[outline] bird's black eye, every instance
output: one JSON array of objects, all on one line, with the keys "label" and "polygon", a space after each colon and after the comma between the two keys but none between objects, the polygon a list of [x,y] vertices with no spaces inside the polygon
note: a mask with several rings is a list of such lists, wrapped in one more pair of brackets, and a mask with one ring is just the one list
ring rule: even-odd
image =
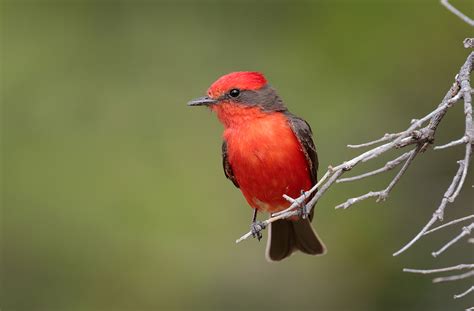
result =
[{"label": "bird's black eye", "polygon": [[230,90],[229,94],[231,97],[235,97],[234,98],[239,96],[240,94],[240,90],[238,89],[233,89],[231,90]]}]

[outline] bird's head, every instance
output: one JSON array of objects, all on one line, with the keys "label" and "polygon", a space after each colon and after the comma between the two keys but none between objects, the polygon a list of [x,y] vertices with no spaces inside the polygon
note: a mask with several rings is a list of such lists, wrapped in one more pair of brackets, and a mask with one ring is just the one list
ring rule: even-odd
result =
[{"label": "bird's head", "polygon": [[232,72],[217,79],[209,88],[206,96],[188,102],[188,106],[207,106],[218,114],[219,119],[226,125],[247,119],[252,115],[259,113],[266,113],[278,111],[286,111],[286,108],[274,89],[268,85],[265,76],[258,72]]}]

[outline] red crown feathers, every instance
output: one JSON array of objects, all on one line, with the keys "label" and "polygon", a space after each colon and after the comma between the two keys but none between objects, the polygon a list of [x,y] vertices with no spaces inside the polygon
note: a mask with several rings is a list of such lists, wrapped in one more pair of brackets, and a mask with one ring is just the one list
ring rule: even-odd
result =
[{"label": "red crown feathers", "polygon": [[261,88],[266,85],[267,81],[263,74],[258,72],[233,72],[228,74],[221,77],[217,80],[209,87],[208,91],[208,95],[212,98],[217,98],[230,90],[234,88],[242,90],[257,90]]}]

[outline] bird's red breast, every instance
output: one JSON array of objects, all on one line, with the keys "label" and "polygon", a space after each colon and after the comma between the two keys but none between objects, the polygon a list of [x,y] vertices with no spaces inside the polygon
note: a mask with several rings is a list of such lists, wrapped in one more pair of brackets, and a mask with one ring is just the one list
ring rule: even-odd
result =
[{"label": "bird's red breast", "polygon": [[288,202],[282,197],[283,193],[293,197],[298,197],[302,190],[308,190],[312,186],[308,164],[299,142],[292,130],[285,114],[278,112],[266,112],[257,107],[242,106],[231,102],[225,102],[212,107],[225,127],[223,136],[227,144],[228,160],[242,192],[249,204],[260,211],[274,212],[279,211],[288,207]]}]

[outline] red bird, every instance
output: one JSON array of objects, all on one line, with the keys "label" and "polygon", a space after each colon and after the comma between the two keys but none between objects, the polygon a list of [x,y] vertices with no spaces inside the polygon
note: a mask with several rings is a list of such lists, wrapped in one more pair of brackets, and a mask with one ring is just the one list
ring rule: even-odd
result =
[{"label": "red bird", "polygon": [[[318,160],[310,126],[306,121],[290,113],[274,89],[268,85],[264,76],[257,72],[234,72],[221,77],[211,85],[207,92],[208,96],[202,97],[189,102],[189,106],[207,106],[215,112],[224,126],[222,153],[224,173],[241,191],[249,204],[254,210],[252,225],[252,232],[260,241],[261,235],[258,226],[262,222],[257,222],[257,212],[275,213],[288,207],[288,202],[282,197],[283,193],[295,198],[301,195],[301,191],[308,191],[317,181]],[[278,261],[290,256],[296,250],[312,255],[325,254],[325,247],[310,224],[312,213],[307,218],[298,217],[275,221],[270,226],[266,254],[267,260]]]}]

